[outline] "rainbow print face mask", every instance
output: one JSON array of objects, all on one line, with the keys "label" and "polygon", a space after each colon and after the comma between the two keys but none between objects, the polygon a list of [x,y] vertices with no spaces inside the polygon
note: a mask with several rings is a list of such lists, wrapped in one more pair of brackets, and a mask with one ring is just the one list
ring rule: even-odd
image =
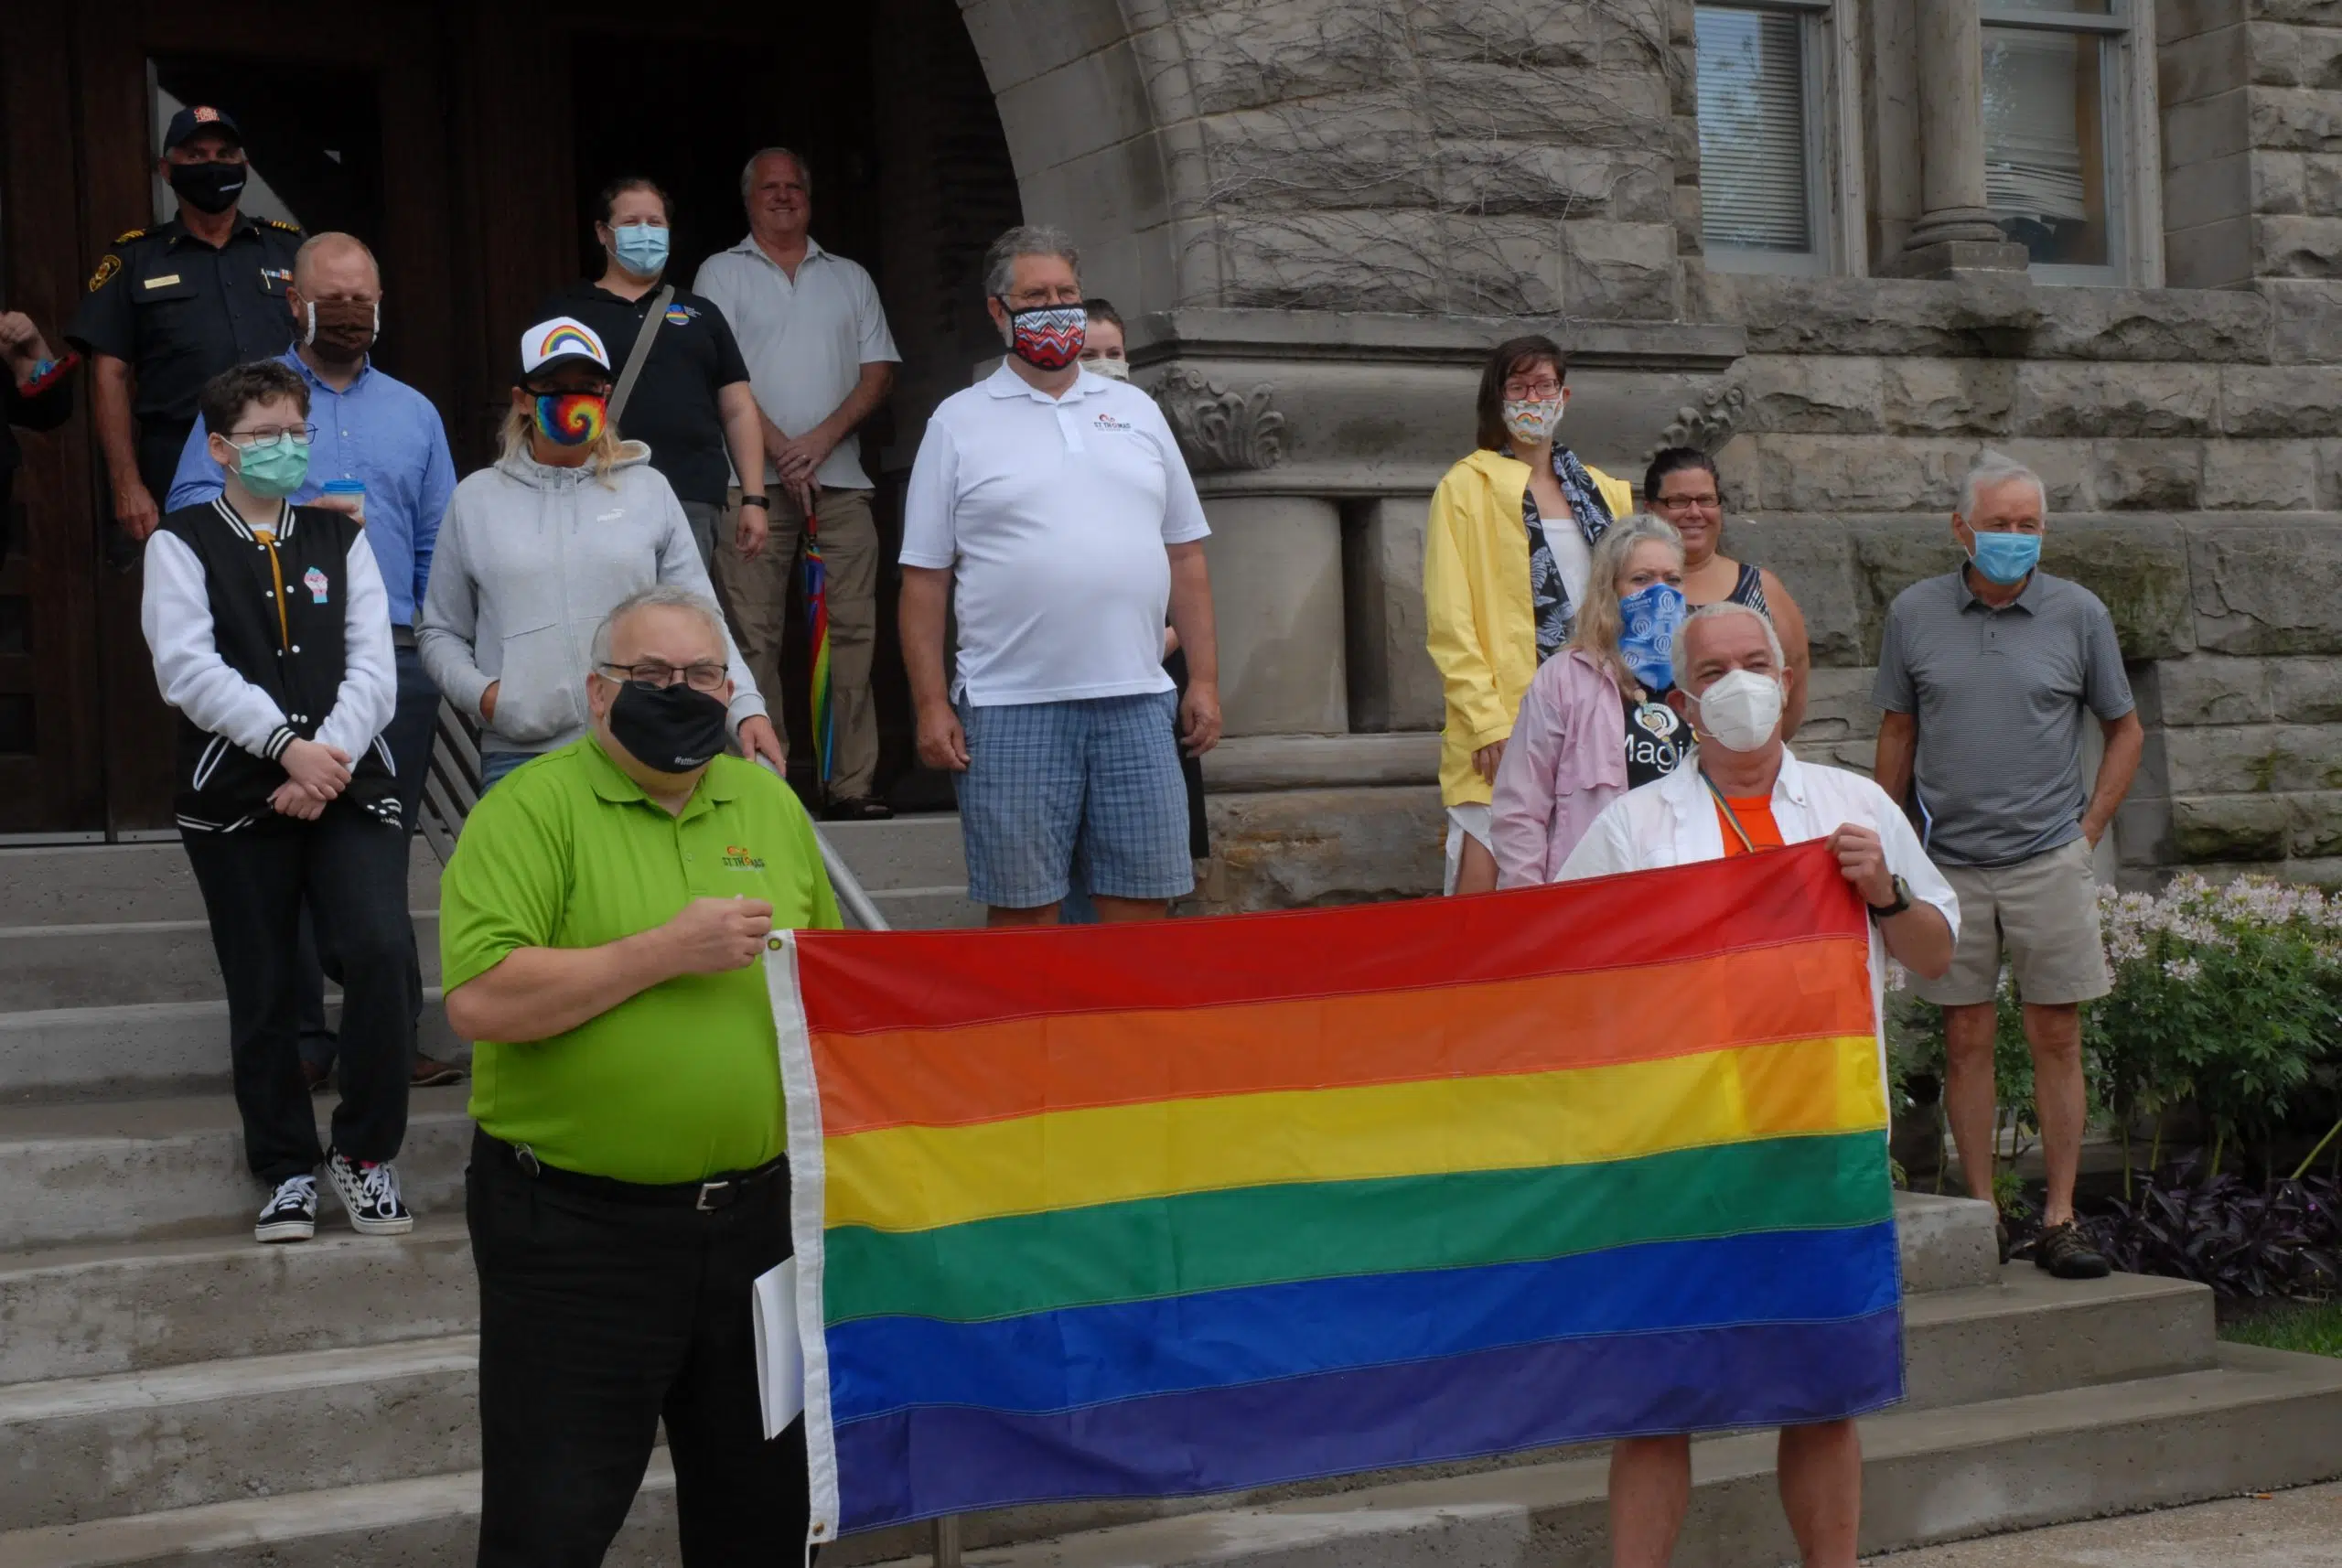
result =
[{"label": "rainbow print face mask", "polygon": [[535,395],[533,415],[537,430],[550,442],[563,446],[586,446],[599,439],[607,425],[607,397],[596,392],[553,392]]}]

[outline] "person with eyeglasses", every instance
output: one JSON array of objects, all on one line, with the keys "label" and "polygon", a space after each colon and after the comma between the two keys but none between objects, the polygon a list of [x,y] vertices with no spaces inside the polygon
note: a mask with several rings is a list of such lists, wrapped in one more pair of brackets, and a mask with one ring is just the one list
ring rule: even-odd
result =
[{"label": "person with eyeglasses", "polygon": [[[381,319],[382,290],[379,267],[369,247],[349,233],[330,231],[312,236],[295,252],[286,301],[296,340],[279,359],[308,385],[315,435],[304,483],[288,498],[295,503],[346,511],[361,524],[384,580],[397,671],[398,705],[383,735],[393,763],[403,821],[411,836],[419,824],[441,699],[422,663],[413,623],[426,585],[435,536],[457,481],[442,417],[427,396],[377,367],[372,355]],[[304,926],[303,1060],[313,1091],[328,1088],[338,1048],[324,1003],[323,972]],[[225,473],[212,456],[208,426],[199,414],[167,498],[171,510],[200,504],[222,493]],[[462,1079],[462,1068],[418,1052],[412,1075],[414,1088],[450,1084]]]},{"label": "person with eyeglasses", "polygon": [[[525,330],[499,461],[462,479],[443,521],[417,632],[424,665],[448,701],[480,723],[483,791],[533,757],[569,745],[588,729],[587,693],[578,678],[593,633],[613,607],[638,591],[664,584],[712,597],[710,580],[682,505],[668,480],[649,464],[645,444],[622,437],[606,405],[616,377],[604,341],[586,323],[562,316]],[[781,767],[785,758],[762,696],[727,636],[729,725],[742,751]]]},{"label": "person with eyeglasses", "polygon": [[836,929],[843,924],[808,813],[774,772],[723,754],[736,663],[717,606],[699,588],[663,584],[626,596],[599,621],[579,668],[589,729],[483,797],[442,877],[442,951],[449,1020],[478,1045],[467,1211],[480,1304],[478,1366],[482,1466],[478,1563],[484,1568],[598,1563],[632,1504],[663,1420],[684,1568],[795,1561],[802,1556],[810,1509],[802,1421],[767,1441],[759,1408],[752,1286],[791,1253],[784,1095],[766,975],[779,929]]},{"label": "person with eyeglasses", "polygon": [[1723,555],[1719,549],[1724,515],[1720,479],[1714,457],[1694,448],[1671,447],[1659,450],[1647,468],[1643,489],[1647,510],[1674,525],[1684,545],[1684,596],[1692,608],[1725,601],[1748,607],[1771,620],[1783,646],[1790,680],[1783,734],[1794,736],[1806,712],[1811,660],[1805,617],[1780,580],[1772,571]]},{"label": "person with eyeglasses", "polygon": [[[164,701],[178,712],[177,823],[204,901],[227,993],[233,1081],[249,1167],[271,1193],[253,1230],[261,1242],[306,1240],[315,1233],[320,1163],[360,1233],[399,1234],[413,1229],[393,1162],[403,1140],[421,981],[407,908],[407,840],[384,730],[395,708],[396,687],[385,584],[359,523],[345,512],[288,501],[304,482],[314,434],[307,382],[289,366],[270,360],[229,370],[205,386],[201,407],[224,483],[220,497],[166,514],[147,550],[140,618]],[[305,908],[315,920],[319,949],[343,988],[339,1088],[329,1147],[320,1148],[299,1050],[300,920]]]},{"label": "person with eyeglasses", "polygon": [[1587,589],[1593,549],[1615,520],[1633,512],[1630,486],[1583,463],[1557,436],[1572,394],[1566,386],[1567,355],[1551,338],[1532,334],[1499,343],[1484,364],[1476,403],[1477,448],[1451,467],[1433,498],[1426,527],[1423,575],[1428,650],[1441,675],[1446,703],[1439,782],[1446,818],[1445,892],[1485,892],[1498,886],[1489,804],[1498,772],[1524,694],[1540,666],[1569,645]]}]

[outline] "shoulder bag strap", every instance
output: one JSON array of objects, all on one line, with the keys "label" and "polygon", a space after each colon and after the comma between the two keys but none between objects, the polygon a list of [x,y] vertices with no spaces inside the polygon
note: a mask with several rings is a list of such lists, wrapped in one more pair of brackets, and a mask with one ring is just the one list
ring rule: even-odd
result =
[{"label": "shoulder bag strap", "polygon": [[607,417],[614,425],[619,421],[645,363],[651,342],[657,334],[676,291],[672,285],[666,285],[655,295],[607,403]]}]

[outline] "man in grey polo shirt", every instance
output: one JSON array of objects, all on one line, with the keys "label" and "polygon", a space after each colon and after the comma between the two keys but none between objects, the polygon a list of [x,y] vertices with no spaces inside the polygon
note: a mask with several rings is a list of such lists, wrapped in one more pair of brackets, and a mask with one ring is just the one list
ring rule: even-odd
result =
[{"label": "man in grey polo shirt", "polygon": [[874,795],[879,741],[869,679],[876,632],[878,545],[871,505],[872,482],[861,466],[856,429],[886,400],[898,356],[874,283],[861,265],[826,251],[810,238],[810,176],[798,154],[775,146],[754,154],[742,172],[741,191],[751,231],[739,244],[704,262],[693,289],[716,305],[737,339],[761,418],[772,501],[768,545],[753,560],[728,541],[716,551],[714,575],[743,656],[777,720],[781,712],[781,649],[792,581],[809,501],[826,569],[833,748],[823,815],[833,820],[874,820],[892,814]]},{"label": "man in grey polo shirt", "polygon": [[[2109,1268],[2073,1221],[2073,1191],[2086,1111],[2078,1006],[2112,987],[2101,946],[2091,854],[2125,796],[2142,756],[2143,736],[2108,609],[2087,588],[2036,569],[2048,510],[2042,480],[2008,458],[1987,451],[1967,476],[1951,531],[1969,558],[1958,572],[1917,583],[1896,598],[1887,621],[1874,697],[1884,712],[1875,756],[1875,780],[1897,800],[1917,797],[1929,853],[1961,897],[1960,940],[1951,971],[1937,981],[1913,981],[1918,995],[1944,1008],[1947,1036],[1946,1107],[1971,1197],[1991,1200],[1993,1161],[1995,993],[2004,949],[2014,973],[2036,1071],[2036,1095],[2048,1181],[2036,1263],[2061,1278],[2100,1278]],[[2080,756],[2085,709],[2098,717],[2106,743],[2094,792],[2085,799]]]}]

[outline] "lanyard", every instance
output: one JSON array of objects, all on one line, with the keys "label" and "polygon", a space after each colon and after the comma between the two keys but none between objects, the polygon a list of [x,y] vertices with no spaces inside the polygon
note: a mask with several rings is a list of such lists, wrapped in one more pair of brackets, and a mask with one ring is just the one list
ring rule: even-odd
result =
[{"label": "lanyard", "polygon": [[1745,853],[1755,854],[1756,849],[1749,835],[1738,819],[1730,803],[1703,769],[1700,776],[1711,793],[1722,815],[1742,844]]}]

